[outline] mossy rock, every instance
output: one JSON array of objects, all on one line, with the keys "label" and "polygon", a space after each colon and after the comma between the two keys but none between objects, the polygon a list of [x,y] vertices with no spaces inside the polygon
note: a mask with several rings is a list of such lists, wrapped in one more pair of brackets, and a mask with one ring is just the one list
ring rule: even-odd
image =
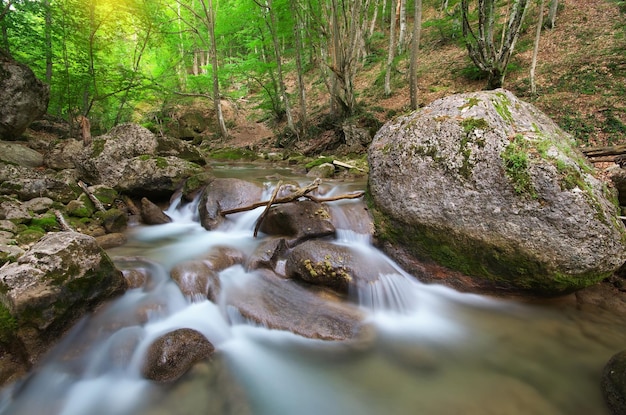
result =
[{"label": "mossy rock", "polygon": [[94,217],[98,218],[101,222],[103,227],[106,229],[107,233],[115,233],[123,231],[126,227],[128,223],[128,218],[126,214],[117,208],[113,208],[108,210],[104,212],[97,212]]},{"label": "mossy rock", "polygon": [[16,240],[19,245],[28,245],[34,243],[38,241],[45,235],[45,231],[40,228],[30,229],[30,228],[21,232],[16,235]]}]

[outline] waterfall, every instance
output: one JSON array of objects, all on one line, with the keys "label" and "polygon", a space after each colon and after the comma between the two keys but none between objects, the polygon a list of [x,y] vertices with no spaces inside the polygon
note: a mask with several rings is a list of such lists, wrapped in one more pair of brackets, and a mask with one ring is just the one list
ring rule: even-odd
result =
[{"label": "waterfall", "polygon": [[[215,246],[231,246],[249,256],[262,240],[251,235],[261,208],[230,216],[224,226],[209,232],[198,223],[197,200],[186,205],[176,198],[166,212],[174,222],[150,227],[138,225],[128,230],[129,246],[110,251],[120,268],[140,270],[149,279],[142,287],[132,289],[83,319],[52,349],[26,380],[5,388],[0,397],[0,415],[88,415],[231,414],[249,413],[257,415],[326,414],[411,414],[496,413],[506,415],[537,413],[549,415],[599,413],[600,397],[587,392],[593,389],[593,376],[580,376],[581,369],[594,374],[600,361],[605,361],[624,336],[596,341],[602,335],[580,335],[579,316],[563,316],[553,310],[459,292],[442,286],[422,284],[371,245],[362,201],[342,201],[330,203],[337,236],[333,243],[347,247],[375,274],[371,281],[353,286],[348,296],[362,312],[373,335],[352,341],[340,342],[316,340],[252,323],[235,308],[219,300],[215,304],[202,297],[185,297],[170,277],[170,270],[180,262],[200,257]],[[161,335],[180,328],[191,328],[201,333],[216,347],[215,361],[194,369],[174,384],[163,386],[142,378],[141,369],[147,348]],[[218,273],[224,291],[247,288],[258,277],[237,264]],[[224,362],[224,372],[211,375],[215,362]],[[345,192],[339,185],[330,194]],[[611,333],[624,333],[623,325]],[[266,195],[270,195],[272,185],[266,185]],[[584,325],[585,330],[593,332],[594,326]]]}]

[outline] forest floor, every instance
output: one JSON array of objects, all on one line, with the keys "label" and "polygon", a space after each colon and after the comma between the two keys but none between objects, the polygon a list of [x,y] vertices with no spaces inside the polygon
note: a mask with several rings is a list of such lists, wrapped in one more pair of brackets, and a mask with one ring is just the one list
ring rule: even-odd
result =
[{"label": "forest floor", "polygon": [[[523,30],[510,63],[504,86],[522,99],[534,104],[575,137],[581,147],[618,144],[626,144],[626,12],[622,3],[612,0],[561,0],[555,29],[542,31],[536,76],[538,94],[534,97],[530,92],[529,73],[533,50],[537,13],[535,3],[530,7]],[[419,59],[419,93],[420,105],[425,105],[437,99],[451,94],[481,90],[486,84],[471,62],[461,39],[452,37],[449,29],[436,23],[442,12],[432,9],[424,11],[421,47]],[[382,83],[388,46],[386,37],[382,36],[371,45],[371,58],[358,75],[356,86],[360,108],[381,123],[409,110],[408,59],[400,59],[392,78],[392,95],[385,96]],[[243,148],[266,151],[276,147],[277,137],[284,128],[284,122],[262,121],[266,116],[257,108],[260,97],[250,97],[245,101],[227,103],[226,118],[230,125],[230,137],[211,146]],[[319,79],[309,77],[307,95],[308,112],[311,124],[321,125],[328,114],[328,95]],[[295,79],[287,79],[287,86],[295,100]]]}]

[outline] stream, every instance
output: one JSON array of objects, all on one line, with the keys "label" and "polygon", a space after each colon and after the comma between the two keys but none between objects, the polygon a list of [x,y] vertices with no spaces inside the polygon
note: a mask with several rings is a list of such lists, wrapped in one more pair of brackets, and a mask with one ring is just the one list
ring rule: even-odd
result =
[{"label": "stream", "polygon": [[[351,414],[478,415],[608,415],[599,388],[601,369],[613,354],[626,348],[626,320],[608,310],[590,307],[577,308],[573,301],[561,300],[530,303],[463,293],[442,286],[422,284],[371,245],[370,238],[353,223],[349,209],[362,200],[345,200],[330,203],[338,231],[335,243],[349,246],[374,260],[389,262],[398,272],[381,277],[381,284],[357,295],[373,335],[364,341],[336,342],[309,339],[290,333],[251,324],[234,311],[204,299],[185,297],[168,274],[178,262],[199,257],[213,246],[232,246],[249,255],[259,243],[252,235],[256,219],[264,208],[233,215],[223,228],[208,232],[199,225],[195,205],[174,203],[166,211],[175,221],[164,225],[130,227],[126,245],[107,251],[121,269],[138,269],[151,277],[143,287],[132,289],[81,320],[53,349],[24,383],[6,388],[0,398],[0,414],[100,415],[233,414],[277,415]],[[212,361],[198,363],[176,383],[163,385],[146,380],[139,374],[144,353],[153,340],[171,330],[187,327],[201,332],[217,349]],[[303,185],[311,181],[286,169],[239,166],[215,166],[215,176],[241,178],[262,183],[268,196],[279,179],[296,180]],[[223,288],[244,287],[255,276],[237,264],[219,273]],[[363,180],[330,181],[330,195],[366,188]]]}]

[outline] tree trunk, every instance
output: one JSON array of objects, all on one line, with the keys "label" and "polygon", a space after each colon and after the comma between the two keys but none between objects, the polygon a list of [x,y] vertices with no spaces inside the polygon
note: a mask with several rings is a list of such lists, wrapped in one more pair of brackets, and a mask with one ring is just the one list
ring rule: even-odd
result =
[{"label": "tree trunk", "polygon": [[282,57],[279,45],[278,38],[276,31],[276,26],[277,28],[275,13],[273,9],[271,0],[267,0],[266,5],[269,13],[270,21],[268,25],[271,33],[277,68],[278,81],[281,95],[285,109],[288,127],[292,132],[297,133],[293,120],[289,99],[286,90],[282,69]]},{"label": "tree trunk", "polygon": [[178,72],[180,88],[182,91],[186,91],[187,79],[187,70],[185,62],[185,53],[183,40],[182,19],[181,10],[181,6],[179,2],[177,2],[178,32],[179,30],[179,44],[178,44],[180,56],[180,62],[178,66]]},{"label": "tree trunk", "polygon": [[207,28],[209,33],[211,53],[213,87],[213,97],[217,120],[219,125],[221,136],[225,138],[228,136],[228,132],[225,123],[222,110],[220,89],[219,85],[217,51],[215,35],[215,19],[212,0],[207,0],[207,3],[201,0],[207,23]]},{"label": "tree trunk", "polygon": [[510,58],[513,52],[528,5],[528,0],[515,0],[507,24],[503,28],[501,43],[498,48],[494,42],[494,27],[496,20],[494,0],[478,0],[478,19],[475,29],[470,23],[469,18],[470,14],[468,0],[461,0],[462,12],[463,34],[470,58],[480,71],[488,75],[487,89],[494,89],[502,86]]},{"label": "tree trunk", "polygon": [[559,4],[558,0],[551,0],[550,2],[550,6],[548,16],[548,28],[553,29],[555,26],[556,19],[558,8],[558,4]]},{"label": "tree trunk", "polygon": [[414,11],[414,22],[411,46],[411,54],[409,71],[410,81],[410,91],[411,109],[415,110],[419,107],[418,98],[418,80],[417,73],[419,49],[420,45],[422,12],[422,0],[415,0]]},{"label": "tree trunk", "polygon": [[45,34],[45,39],[46,71],[46,83],[50,86],[52,79],[52,70],[53,66],[52,55],[52,11],[50,3],[50,0],[44,0],[45,20],[45,26],[44,30]]},{"label": "tree trunk", "polygon": [[[391,93],[391,73],[394,59],[395,55],[395,35],[396,19],[392,18],[390,22],[389,42],[387,62],[386,63],[386,68],[384,84],[384,94],[388,97]],[[391,0],[391,10],[396,10],[396,0]]]},{"label": "tree trunk", "polygon": [[539,7],[537,25],[535,38],[532,59],[531,63],[530,74],[531,94],[536,95],[537,93],[535,77],[535,73],[541,33],[543,22],[543,16],[544,10],[545,0],[541,0]]},{"label": "tree trunk", "polygon": [[399,29],[397,49],[398,49],[398,54],[402,54],[404,52],[406,44],[406,30],[407,32],[406,25],[406,0],[399,0],[398,7],[398,11]]},{"label": "tree trunk", "polygon": [[301,16],[298,12],[297,0],[292,0],[290,3],[291,9],[295,19],[293,28],[296,51],[296,66],[298,85],[298,91],[300,110],[300,128],[302,133],[306,130],[307,122],[306,91],[303,76],[302,54],[303,44],[302,46],[301,27],[302,27]]}]

